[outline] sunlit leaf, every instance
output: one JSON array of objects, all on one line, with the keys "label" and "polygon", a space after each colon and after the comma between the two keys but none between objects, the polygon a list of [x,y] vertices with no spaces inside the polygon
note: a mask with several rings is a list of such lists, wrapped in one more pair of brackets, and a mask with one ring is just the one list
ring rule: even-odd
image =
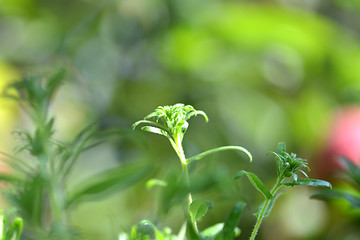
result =
[{"label": "sunlit leaf", "polygon": [[214,153],[221,151],[228,150],[238,150],[244,152],[249,158],[251,163],[252,159],[252,156],[250,152],[246,149],[242,147],[238,146],[222,146],[224,147],[220,147],[209,150],[192,157],[191,157],[187,159],[187,163],[189,163],[193,161],[199,160],[208,155]]},{"label": "sunlit leaf", "polygon": [[247,176],[249,180],[255,188],[259,191],[268,199],[272,199],[273,197],[269,190],[266,187],[256,175],[252,173],[248,172],[244,170],[240,171],[236,174],[235,179],[239,178],[245,175],[246,176]]},{"label": "sunlit leaf", "polygon": [[328,182],[323,180],[313,179],[298,179],[297,181],[291,180],[293,181],[285,181],[281,182],[282,185],[291,186],[299,185],[308,186],[325,187],[332,188],[332,185]]},{"label": "sunlit leaf", "polygon": [[222,230],[224,226],[224,223],[218,223],[214,225],[207,228],[201,232],[201,235],[204,236],[209,236],[211,237],[216,235],[219,234]]},{"label": "sunlit leaf", "polygon": [[156,179],[151,179],[147,181],[146,184],[146,188],[149,190],[155,186],[167,187],[165,186],[167,186],[167,182],[162,180]]}]

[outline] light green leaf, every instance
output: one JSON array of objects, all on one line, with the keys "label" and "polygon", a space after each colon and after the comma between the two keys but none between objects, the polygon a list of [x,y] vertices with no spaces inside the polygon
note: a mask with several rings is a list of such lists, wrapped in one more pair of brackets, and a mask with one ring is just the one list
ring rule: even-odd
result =
[{"label": "light green leaf", "polygon": [[0,181],[9,182],[11,183],[22,182],[25,180],[20,177],[15,175],[14,175],[2,173],[0,173]]},{"label": "light green leaf", "polygon": [[143,126],[141,129],[141,130],[157,134],[164,136],[170,139],[171,139],[170,135],[164,130],[160,129],[156,127],[148,126]]},{"label": "light green leaf", "polygon": [[285,142],[279,142],[278,145],[278,153],[285,152],[286,152],[286,146]]},{"label": "light green leaf", "polygon": [[207,228],[201,232],[201,235],[207,237],[212,237],[220,233],[222,230],[224,226],[224,223],[218,223],[214,225]]},{"label": "light green leaf", "polygon": [[147,181],[146,184],[146,188],[149,190],[153,188],[154,186],[158,186],[165,187],[167,186],[167,182],[162,180],[156,179],[151,179]]},{"label": "light green leaf", "polygon": [[185,239],[192,240],[200,240],[200,236],[198,235],[190,221],[187,221],[186,234],[187,238]]},{"label": "light green leaf", "polygon": [[281,182],[282,185],[291,186],[299,185],[310,186],[321,187],[325,187],[332,188],[332,185],[328,182],[323,180],[313,179],[298,179],[297,181],[291,180],[293,181],[285,181]]},{"label": "light green leaf", "polygon": [[192,202],[189,207],[189,211],[193,222],[200,220],[206,213],[209,208],[211,208],[212,204],[211,202],[199,199]]},{"label": "light green leaf", "polygon": [[148,120],[140,120],[136,122],[132,125],[132,128],[135,129],[138,125],[143,124],[156,127],[161,129],[166,130],[164,126],[156,122],[155,122]]},{"label": "light green leaf", "polygon": [[193,161],[199,160],[208,155],[217,152],[227,150],[238,150],[244,152],[249,158],[251,163],[252,159],[252,156],[250,152],[246,149],[242,147],[238,146],[222,146],[224,147],[220,147],[209,150],[192,157],[187,159],[187,163],[189,163]]},{"label": "light green leaf", "polygon": [[245,175],[247,176],[249,180],[255,188],[259,191],[268,199],[272,199],[273,197],[269,190],[266,187],[256,175],[252,173],[248,172],[244,170],[243,170],[241,171],[240,171],[236,174],[235,179],[239,178]]}]

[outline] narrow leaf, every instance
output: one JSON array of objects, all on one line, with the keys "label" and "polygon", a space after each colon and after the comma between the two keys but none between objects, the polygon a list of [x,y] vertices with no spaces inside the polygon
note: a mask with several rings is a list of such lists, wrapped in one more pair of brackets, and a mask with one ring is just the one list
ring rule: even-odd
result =
[{"label": "narrow leaf", "polygon": [[[274,198],[270,200],[269,204],[266,209],[265,212],[264,217],[268,217],[269,216],[271,211],[273,207],[275,202],[280,195],[286,191],[279,191],[274,197]],[[265,203],[265,200],[259,207],[257,211],[254,215],[258,218]]]},{"label": "narrow leaf", "polygon": [[293,181],[284,181],[281,183],[282,185],[291,186],[299,185],[310,186],[321,187],[325,187],[332,188],[332,185],[328,182],[323,180],[313,179],[298,179],[297,181],[291,180]]},{"label": "narrow leaf", "polygon": [[15,175],[6,174],[4,173],[0,173],[0,181],[9,182],[11,183],[22,182],[25,180],[20,177]]},{"label": "narrow leaf", "polygon": [[360,167],[356,165],[350,160],[344,157],[342,157],[341,159],[346,165],[348,170],[348,174],[359,186],[360,184]]},{"label": "narrow leaf", "polygon": [[156,179],[151,179],[147,181],[146,184],[146,188],[149,190],[153,188],[154,186],[158,186],[165,187],[167,186],[167,182],[162,180]]},{"label": "narrow leaf", "polygon": [[149,170],[149,168],[143,164],[136,164],[131,164],[125,165],[112,169],[108,170],[97,175],[89,178],[85,180],[77,187],[73,190],[68,193],[68,197],[69,195],[67,206],[70,206],[79,202],[86,198],[97,197],[103,196],[106,193],[111,193],[128,187],[135,183],[143,177]]},{"label": "narrow leaf", "polygon": [[252,156],[250,152],[246,149],[242,147],[238,146],[222,146],[224,147],[220,147],[209,150],[192,157],[187,159],[187,163],[189,163],[193,161],[199,160],[208,155],[217,152],[227,150],[238,150],[244,152],[249,158],[251,163],[252,159]]},{"label": "narrow leaf", "polygon": [[161,129],[166,130],[164,126],[156,122],[155,122],[148,120],[140,120],[136,122],[132,125],[132,129],[135,129],[138,125],[143,124],[153,126]]},{"label": "narrow leaf", "polygon": [[244,170],[241,171],[236,174],[235,179],[239,178],[245,175],[247,176],[249,180],[255,188],[259,191],[268,199],[272,199],[273,197],[269,190],[266,187],[256,175],[252,173],[248,172]]},{"label": "narrow leaf", "polygon": [[328,201],[345,200],[349,203],[351,207],[356,209],[360,209],[360,199],[359,197],[347,192],[343,192],[338,190],[328,190],[324,191],[321,191],[311,196],[312,199],[315,199]]},{"label": "narrow leaf", "polygon": [[239,202],[235,204],[235,205],[228,216],[227,217],[225,221],[224,226],[222,230],[215,238],[215,240],[227,240],[234,239],[235,235],[235,231],[239,222],[241,213],[246,205],[246,204],[242,202]]},{"label": "narrow leaf", "polygon": [[184,223],[181,228],[176,238],[178,240],[186,240],[186,234],[187,222],[184,222]]},{"label": "narrow leaf", "polygon": [[141,129],[141,130],[157,134],[164,136],[168,138],[171,138],[169,134],[164,130],[160,129],[156,127],[148,126],[143,126]]},{"label": "narrow leaf", "polygon": [[278,153],[285,152],[286,152],[286,146],[285,142],[279,142],[278,145]]},{"label": "narrow leaf", "polygon": [[224,223],[218,223],[214,225],[207,228],[201,232],[201,235],[207,237],[212,237],[220,233],[222,230],[224,226]]},{"label": "narrow leaf", "polygon": [[185,239],[194,240],[200,240],[200,238],[198,234],[196,232],[191,222],[192,221],[187,221],[186,234],[187,238]]}]

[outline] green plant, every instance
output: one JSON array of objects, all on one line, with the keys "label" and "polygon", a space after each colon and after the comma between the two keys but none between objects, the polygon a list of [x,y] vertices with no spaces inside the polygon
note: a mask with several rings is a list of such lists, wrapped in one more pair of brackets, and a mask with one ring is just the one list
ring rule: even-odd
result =
[{"label": "green plant", "polygon": [[[358,239],[360,235],[359,227],[360,213],[360,167],[350,160],[344,157],[340,157],[339,162],[344,168],[339,173],[336,184],[333,189],[324,189],[315,193],[311,197],[315,199],[322,200],[328,202],[331,208],[330,209],[336,212],[336,221],[334,222],[330,218],[328,224],[336,226],[339,230],[335,233],[326,233],[326,235],[331,235],[331,237],[349,239]],[[345,216],[345,218],[340,220],[339,219]]]},{"label": "green plant", "polygon": [[[193,162],[199,160],[208,155],[217,152],[227,150],[238,150],[247,154],[252,162],[252,155],[245,148],[238,146],[225,146],[212,149],[204,152],[192,157],[188,158],[185,155],[182,144],[185,134],[189,126],[188,120],[194,116],[201,115],[208,121],[207,115],[202,111],[196,110],[192,106],[179,103],[171,106],[160,106],[152,113],[148,115],[142,120],[136,122],[133,126],[134,130],[139,124],[144,125],[140,128],[145,131],[165,136],[169,140],[179,159],[182,167],[182,172],[181,177],[184,179],[188,194],[186,210],[187,210],[187,217],[190,225],[187,226],[188,234],[191,234],[190,228],[194,231],[193,234],[197,236],[199,232],[197,225],[197,221],[204,216],[211,204],[207,201],[201,199],[193,200],[192,193],[191,195],[188,167]],[[221,234],[218,230],[220,225],[219,225],[211,231],[207,230],[208,234],[215,233],[221,236],[227,232],[230,227],[229,223],[240,216],[239,214],[244,206],[243,204],[239,204],[234,208],[233,212],[235,212],[232,217],[225,225],[221,225]],[[236,226],[231,226],[233,233]],[[176,239],[182,239],[179,235]]]},{"label": "green plant", "polygon": [[[208,121],[207,115],[202,111],[195,110],[192,106],[178,103],[172,106],[160,106],[155,111],[133,125],[134,130],[139,124],[144,125],[140,128],[145,131],[165,136],[170,142],[178,156],[182,167],[182,178],[186,184],[188,195],[186,207],[187,216],[183,227],[178,235],[172,235],[170,230],[165,230],[163,234],[149,221],[142,222],[138,225],[132,228],[130,236],[124,233],[120,233],[119,240],[126,240],[150,239],[179,240],[187,239],[194,240],[200,239],[215,240],[230,240],[235,238],[237,226],[241,212],[246,205],[241,202],[237,203],[232,210],[224,223],[220,223],[210,227],[201,232],[198,230],[197,221],[204,216],[211,205],[208,201],[200,199],[193,200],[190,189],[191,184],[189,180],[188,166],[194,161],[199,160],[211,153],[230,149],[239,150],[247,154],[252,162],[252,157],[250,153],[242,147],[236,146],[225,146],[209,150],[187,159],[182,146],[182,142],[189,125],[188,120],[192,117],[198,115],[202,116]],[[270,192],[267,188],[255,174],[243,170],[238,172],[235,178],[239,178],[243,176],[247,176],[253,186],[265,196],[265,202],[261,204],[256,214],[257,220],[252,233],[250,240],[254,240],[256,236],[262,221],[265,217],[269,215],[275,201],[283,192],[278,190],[283,186],[290,186],[301,185],[327,187],[331,188],[331,184],[323,180],[309,179],[307,175],[303,169],[309,169],[306,160],[299,158],[293,153],[287,153],[285,143],[279,143],[277,152],[271,152],[276,156],[277,172],[277,181]],[[166,182],[155,180],[150,180],[148,185],[158,184],[166,187]],[[299,178],[297,173],[301,173],[306,178]]]},{"label": "green plant", "polygon": [[53,74],[26,78],[9,86],[4,93],[5,97],[14,99],[20,103],[24,110],[29,116],[32,123],[33,131],[21,130],[15,132],[21,142],[15,148],[14,154],[3,153],[3,160],[13,169],[12,173],[0,173],[0,180],[8,183],[3,193],[10,204],[17,209],[20,215],[24,219],[25,233],[22,239],[33,239],[42,240],[46,239],[57,240],[66,240],[84,237],[77,233],[69,222],[69,214],[72,209],[84,201],[96,197],[102,197],[106,192],[118,190],[129,186],[143,177],[147,170],[143,163],[127,164],[100,173],[86,179],[75,185],[69,186],[69,176],[81,153],[99,144],[107,135],[106,131],[100,131],[96,124],[91,124],[78,133],[71,142],[63,142],[54,138],[54,126],[55,118],[49,115],[49,109],[51,101],[56,91],[64,81],[64,71],[60,70]]},{"label": "green plant", "polygon": [[0,240],[19,240],[23,229],[23,221],[21,217],[16,216],[16,215],[15,211],[11,211],[5,215],[1,209],[0,214],[0,225],[1,223],[0,230]]},{"label": "green plant", "polygon": [[[297,185],[310,186],[326,187],[330,188],[332,187],[330,183],[322,180],[313,179],[309,179],[306,173],[300,168],[304,168],[310,170],[305,159],[295,157],[297,155],[293,153],[290,154],[286,152],[286,144],[282,142],[278,144],[278,148],[277,152],[270,152],[275,155],[276,159],[277,171],[277,179],[275,184],[270,191],[255,174],[242,170],[234,177],[237,178],[244,176],[247,176],[252,185],[259,191],[263,194],[265,198],[265,202],[261,204],[258,210],[255,214],[257,220],[250,238],[250,240],[254,240],[256,236],[263,219],[269,215],[276,200],[284,191],[279,191],[282,186],[293,186]],[[302,173],[305,178],[299,178],[297,174],[298,172]]]}]

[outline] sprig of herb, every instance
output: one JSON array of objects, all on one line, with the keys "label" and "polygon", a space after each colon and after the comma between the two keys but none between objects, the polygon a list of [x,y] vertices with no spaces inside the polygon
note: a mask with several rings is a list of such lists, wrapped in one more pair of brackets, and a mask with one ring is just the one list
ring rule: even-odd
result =
[{"label": "sprig of herb", "polygon": [[208,117],[203,111],[197,110],[190,105],[186,105],[181,103],[170,106],[160,106],[142,120],[138,121],[133,124],[133,129],[142,124],[141,130],[165,136],[170,142],[173,148],[179,157],[182,167],[182,174],[188,188],[188,199],[187,210],[190,221],[195,232],[198,233],[197,223],[198,217],[198,212],[194,213],[194,212],[199,210],[197,206],[201,206],[202,212],[206,212],[209,206],[208,204],[201,200],[194,202],[190,190],[190,183],[188,169],[188,165],[195,160],[199,160],[208,155],[219,151],[230,150],[238,150],[244,152],[252,161],[252,155],[245,148],[237,146],[226,146],[213,149],[206,151],[195,156],[194,157],[186,158],[183,148],[182,143],[185,134],[189,126],[188,120],[194,116],[200,115],[204,117],[206,122],[208,121]]}]

